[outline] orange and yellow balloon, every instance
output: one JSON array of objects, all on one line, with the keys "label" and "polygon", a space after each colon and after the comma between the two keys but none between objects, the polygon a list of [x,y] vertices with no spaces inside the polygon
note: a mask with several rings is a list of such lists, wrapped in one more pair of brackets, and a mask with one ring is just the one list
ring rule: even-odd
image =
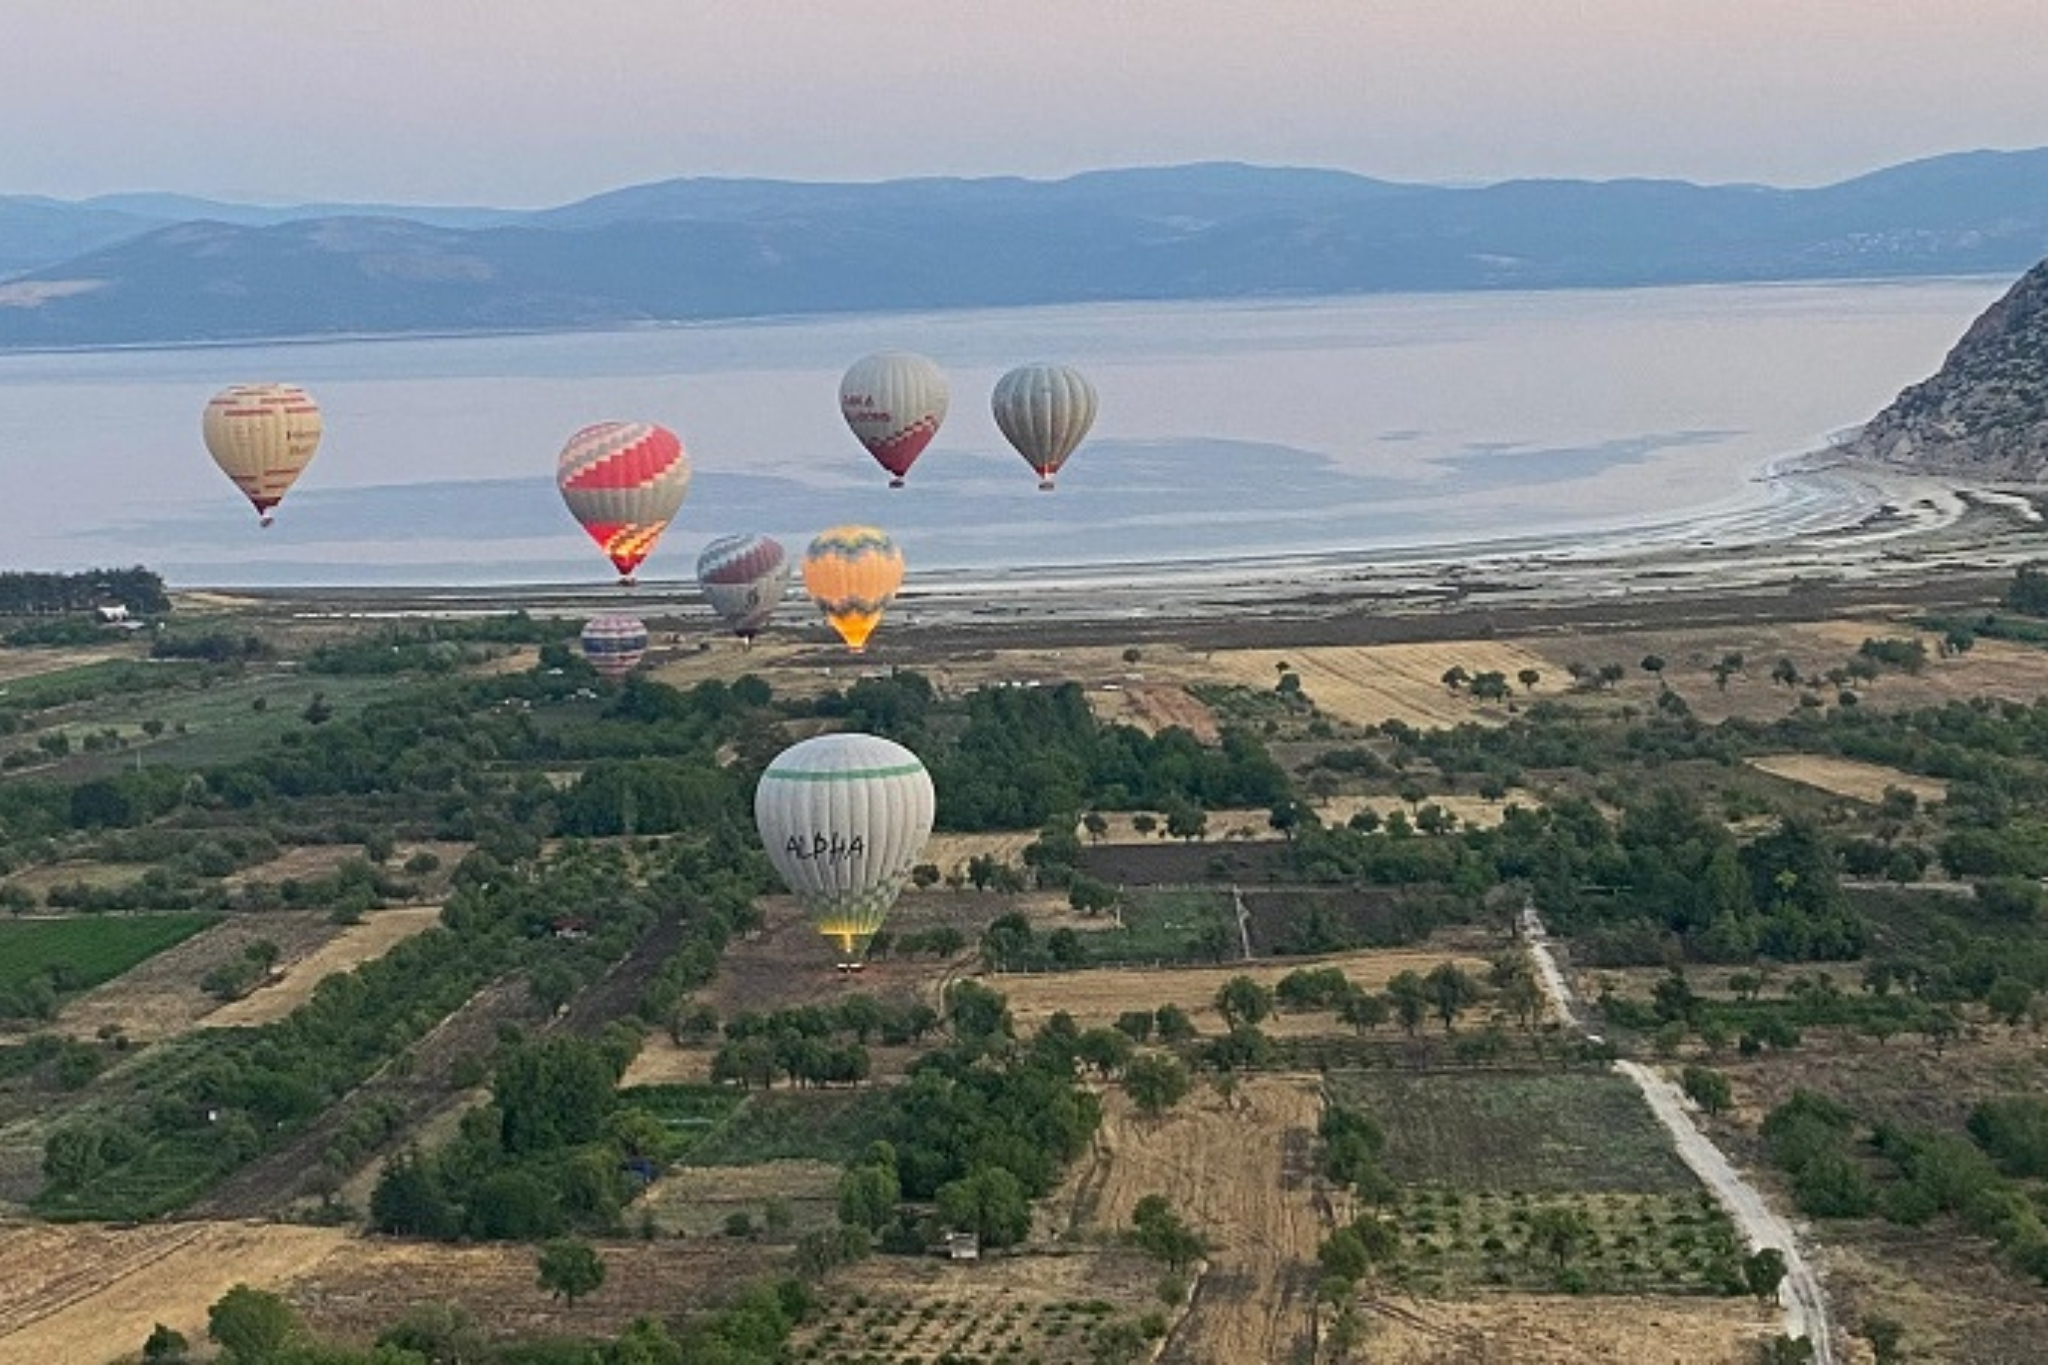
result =
[{"label": "orange and yellow balloon", "polygon": [[802,568],[806,589],[852,652],[863,652],[867,641],[902,582],[905,564],[900,550],[885,532],[870,526],[845,525],[822,531],[811,542]]},{"label": "orange and yellow balloon", "polygon": [[215,395],[207,404],[203,419],[203,440],[216,463],[254,505],[262,526],[271,525],[275,508],[315,454],[323,433],[320,407],[304,389],[285,383],[236,384]]}]

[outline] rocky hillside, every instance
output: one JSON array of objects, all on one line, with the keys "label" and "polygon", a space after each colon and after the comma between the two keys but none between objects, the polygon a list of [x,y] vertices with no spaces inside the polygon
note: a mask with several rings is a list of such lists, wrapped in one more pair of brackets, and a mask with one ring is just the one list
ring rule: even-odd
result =
[{"label": "rocky hillside", "polygon": [[1852,455],[1925,469],[2015,480],[2048,481],[2048,260],[2034,267],[1970,327],[1934,376],[1905,390],[1844,449]]}]

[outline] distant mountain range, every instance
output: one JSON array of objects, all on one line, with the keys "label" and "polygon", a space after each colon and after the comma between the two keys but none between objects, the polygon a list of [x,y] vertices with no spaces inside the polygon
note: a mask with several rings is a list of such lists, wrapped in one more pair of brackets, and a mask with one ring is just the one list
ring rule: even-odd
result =
[{"label": "distant mountain range", "polygon": [[155,194],[114,195],[78,203],[0,195],[0,349],[187,343],[330,335],[616,327],[766,315],[923,310],[1119,300],[1284,297],[1367,292],[1520,289],[2020,272],[2048,254],[2048,149],[1937,156],[1813,190],[1658,181],[1524,180],[1470,189],[1394,183],[1334,171],[1217,164],[1095,172],[1049,183],[1019,179],[915,179],[863,185],[690,179],[635,186],[543,211],[339,204],[257,207]]}]

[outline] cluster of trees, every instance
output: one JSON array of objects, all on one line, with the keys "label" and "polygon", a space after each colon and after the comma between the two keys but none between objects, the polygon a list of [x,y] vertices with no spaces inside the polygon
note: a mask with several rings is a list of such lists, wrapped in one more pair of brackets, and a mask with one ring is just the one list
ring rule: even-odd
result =
[{"label": "cluster of trees", "polygon": [[172,606],[161,577],[145,568],[139,566],[122,569],[90,569],[76,574],[14,571],[0,572],[0,615],[22,615],[85,611],[99,605],[121,604],[136,615],[158,615],[169,612]]},{"label": "cluster of trees", "polygon": [[371,1196],[370,1222],[374,1231],[422,1237],[527,1240],[558,1237],[570,1229],[613,1230],[631,1190],[628,1163],[665,1161],[671,1139],[659,1123],[619,1102],[616,1086],[638,1045],[637,1034],[617,1028],[599,1042],[558,1034],[502,1048],[491,1079],[492,1103],[466,1115],[456,1139],[430,1154],[409,1151],[390,1163]]},{"label": "cluster of trees", "polygon": [[1131,726],[1099,724],[1077,683],[1043,688],[983,688],[956,704],[941,704],[923,676],[900,671],[888,679],[868,679],[818,700],[816,711],[903,742],[923,757],[945,799],[939,810],[940,828],[960,830],[1043,828],[1059,819],[1070,823],[1083,809],[1132,810],[1209,809],[1237,806],[1268,807],[1289,796],[1287,777],[1252,734],[1232,729],[1217,746],[1204,746],[1185,730],[1169,729],[1152,736]]},{"label": "cluster of trees", "polygon": [[[400,623],[317,646],[306,658],[305,667],[312,672],[330,675],[374,676],[406,672],[447,673],[463,665],[496,657],[495,646],[558,645],[576,635],[579,626],[567,618],[534,618],[524,611],[480,620]],[[550,661],[560,664],[569,662],[565,650],[563,659]]]},{"label": "cluster of trees", "polygon": [[828,1006],[799,1006],[762,1014],[749,1012],[734,1016],[723,1025],[726,1041],[713,1057],[712,1078],[715,1082],[737,1082],[741,1087],[770,1086],[779,1076],[795,1086],[853,1084],[867,1080],[870,1066],[866,1046],[871,1040],[898,1047],[920,1041],[940,1023],[938,1013],[925,1003],[883,1002],[864,994],[854,994]]},{"label": "cluster of trees", "polygon": [[1948,1132],[1911,1131],[1889,1123],[1864,1126],[1849,1107],[1802,1089],[1766,1116],[1762,1129],[1773,1161],[1789,1174],[1800,1210],[1816,1217],[1843,1218],[1877,1215],[1902,1226],[1919,1227],[1940,1216],[1954,1217],[1967,1231],[1994,1240],[2012,1268],[2048,1284],[2048,1224],[2020,1179],[2048,1171],[2048,1104],[2033,1096],[1985,1101],[1972,1110],[1966,1136]]}]

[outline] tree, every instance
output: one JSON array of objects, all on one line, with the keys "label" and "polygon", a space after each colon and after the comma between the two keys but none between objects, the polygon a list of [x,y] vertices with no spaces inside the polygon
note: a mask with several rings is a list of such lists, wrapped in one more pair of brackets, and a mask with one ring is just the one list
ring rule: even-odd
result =
[{"label": "tree", "polygon": [[558,1239],[545,1244],[539,1254],[537,1265],[539,1287],[548,1291],[553,1298],[565,1300],[572,1309],[577,1300],[595,1292],[605,1282],[607,1269],[602,1259],[589,1244],[573,1239]]},{"label": "tree", "polygon": [[900,1184],[892,1159],[888,1165],[864,1163],[847,1170],[841,1178],[838,1191],[838,1216],[841,1224],[862,1228],[872,1233],[878,1231],[892,1219],[901,1197]]},{"label": "tree", "polygon": [[468,1310],[455,1303],[430,1301],[412,1305],[376,1339],[378,1346],[414,1353],[435,1365],[462,1365],[486,1359],[486,1339],[479,1324]]},{"label": "tree", "polygon": [[1710,1068],[1695,1066],[1686,1066],[1681,1075],[1683,1091],[1710,1115],[1718,1115],[1732,1104],[1732,1088],[1727,1075]]},{"label": "tree", "polygon": [[1157,1117],[1179,1102],[1188,1092],[1190,1081],[1186,1068],[1179,1059],[1169,1054],[1148,1053],[1133,1058],[1125,1067],[1122,1082],[1125,1090],[1140,1114],[1148,1118]]},{"label": "tree", "polygon": [[1553,1257],[1561,1271],[1592,1234],[1591,1224],[1584,1213],[1577,1209],[1556,1205],[1547,1205],[1533,1212],[1529,1224],[1529,1244]]},{"label": "tree", "polygon": [[1465,668],[1460,665],[1454,665],[1443,673],[1441,680],[1444,686],[1450,691],[1455,693],[1468,682],[1470,676]]},{"label": "tree", "polygon": [[1228,980],[1219,991],[1215,1002],[1228,1027],[1235,1029],[1239,1027],[1259,1024],[1271,1014],[1273,1002],[1271,989],[1247,975],[1238,975]]},{"label": "tree", "polygon": [[1525,667],[1517,672],[1517,680],[1522,686],[1525,692],[1532,692],[1534,688],[1541,680],[1541,672],[1535,668]]},{"label": "tree", "polygon": [[1340,1021],[1360,1032],[1364,1032],[1386,1023],[1391,1013],[1387,999],[1381,995],[1361,989],[1352,989],[1338,1003],[1337,1014]]},{"label": "tree", "polygon": [[1763,1247],[1744,1259],[1742,1266],[1744,1281],[1750,1293],[1765,1304],[1775,1302],[1787,1269],[1785,1257],[1782,1251],[1774,1247]]},{"label": "tree", "polygon": [[1652,653],[1644,657],[1640,663],[1640,668],[1658,678],[1662,683],[1662,675],[1666,667],[1666,661],[1662,656]]},{"label": "tree", "polygon": [[1169,836],[1190,842],[1204,838],[1207,830],[1207,813],[1201,807],[1185,802],[1176,802],[1168,808],[1166,829]]},{"label": "tree", "polygon": [[1472,976],[1454,963],[1444,962],[1430,972],[1422,983],[1426,999],[1448,1031],[1452,1029],[1459,1014],[1477,999],[1480,993],[1478,984]]},{"label": "tree", "polygon": [[290,1307],[278,1296],[238,1283],[208,1309],[208,1337],[223,1349],[223,1359],[236,1365],[270,1365],[299,1334],[299,1322]]},{"label": "tree", "polygon": [[1141,1250],[1163,1261],[1175,1272],[1183,1270],[1201,1256],[1207,1248],[1204,1242],[1171,1208],[1163,1195],[1150,1194],[1141,1198],[1134,1207],[1132,1240]]},{"label": "tree", "polygon": [[1490,670],[1474,675],[1468,686],[1469,695],[1480,700],[1506,700],[1511,690],[1504,672]]},{"label": "tree", "polygon": [[941,1187],[936,1195],[941,1218],[954,1229],[975,1232],[983,1245],[993,1247],[1007,1246],[1023,1240],[1029,1231],[1031,1215],[1030,1204],[1021,1182],[1006,1168],[990,1165],[973,1168],[967,1176]]},{"label": "tree", "polygon": [[183,1334],[158,1321],[142,1347],[142,1358],[146,1365],[183,1365],[187,1362],[190,1348],[188,1340]]},{"label": "tree", "polygon": [[1404,1031],[1413,1037],[1429,1009],[1429,999],[1421,976],[1412,970],[1404,970],[1389,980],[1386,994],[1394,1015]]}]

